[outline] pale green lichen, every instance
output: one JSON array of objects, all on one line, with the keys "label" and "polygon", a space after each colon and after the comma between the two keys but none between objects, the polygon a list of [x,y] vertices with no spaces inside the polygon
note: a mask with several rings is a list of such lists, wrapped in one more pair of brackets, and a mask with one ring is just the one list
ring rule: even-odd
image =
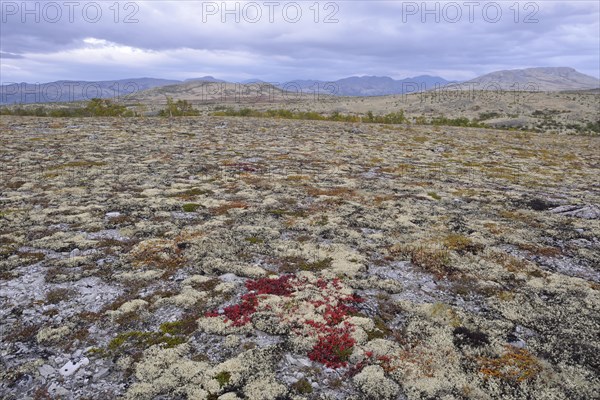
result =
[{"label": "pale green lichen", "polygon": [[179,294],[169,297],[158,299],[155,306],[161,306],[165,304],[171,304],[176,305],[182,307],[191,307],[195,305],[199,302],[208,297],[207,292],[197,290],[190,286],[184,286]]},{"label": "pale green lichen", "polygon": [[37,343],[46,343],[46,344],[60,341],[62,339],[74,330],[74,325],[70,323],[66,324],[56,328],[49,327],[43,328],[37,333],[36,337]]},{"label": "pale green lichen", "polygon": [[274,377],[269,376],[252,381],[245,386],[243,390],[245,395],[248,399],[263,400],[275,400],[284,396],[287,392],[287,387],[284,385],[276,381]]},{"label": "pale green lichen", "polygon": [[392,380],[386,377],[382,367],[376,365],[372,365],[366,367],[352,379],[357,386],[368,398],[375,399],[393,399],[399,391],[399,386]]},{"label": "pale green lichen", "polygon": [[148,302],[144,300],[140,299],[134,299],[123,304],[116,310],[110,310],[105,313],[114,321],[121,317],[128,314],[137,313],[145,313],[148,306]]}]

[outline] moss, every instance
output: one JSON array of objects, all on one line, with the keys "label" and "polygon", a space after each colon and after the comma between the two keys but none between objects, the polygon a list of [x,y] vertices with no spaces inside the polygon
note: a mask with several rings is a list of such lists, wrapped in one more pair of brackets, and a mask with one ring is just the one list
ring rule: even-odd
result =
[{"label": "moss", "polygon": [[231,377],[231,373],[227,371],[222,371],[215,376],[215,378],[218,382],[221,387],[224,387],[228,385],[230,381]]},{"label": "moss", "polygon": [[452,274],[455,270],[450,263],[450,258],[447,249],[433,246],[422,246],[424,245],[412,246],[400,245],[392,248],[392,254],[409,258],[412,263],[439,278]]},{"label": "moss", "polygon": [[375,317],[373,321],[376,329],[368,330],[366,331],[369,341],[376,339],[382,339],[390,335],[392,331],[386,324],[384,320],[380,317]]},{"label": "moss", "polygon": [[445,248],[449,250],[455,251],[459,253],[459,254],[463,254],[467,252],[476,253],[481,250],[483,246],[478,244],[474,243],[472,239],[466,236],[457,233],[453,233],[448,235],[444,238],[442,242]]},{"label": "moss", "polygon": [[108,355],[107,354],[106,350],[101,348],[95,347],[93,347],[86,352],[87,355],[94,356],[104,357]]},{"label": "moss", "polygon": [[129,332],[121,333],[110,341],[107,347],[108,351],[119,354],[130,352],[137,352],[158,344],[162,344],[166,348],[172,348],[186,342],[185,338],[178,336],[170,336],[161,332],[152,332],[130,331]]},{"label": "moss", "polygon": [[279,217],[287,216],[294,217],[305,217],[306,215],[305,211],[301,210],[294,210],[278,209],[274,209],[269,211],[270,214]]},{"label": "moss", "polygon": [[19,258],[27,260],[27,262],[31,262],[35,263],[45,259],[45,254],[40,252],[23,252],[19,253]]},{"label": "moss", "polygon": [[172,336],[179,335],[188,335],[192,333],[196,330],[197,326],[196,319],[197,319],[197,315],[188,315],[187,317],[181,320],[173,322],[166,322],[160,325],[159,329],[162,333],[172,335]]},{"label": "moss", "polygon": [[312,386],[309,381],[305,378],[302,378],[291,385],[291,389],[297,393],[300,394],[309,394],[313,392],[313,390]]},{"label": "moss", "polygon": [[183,204],[182,208],[184,212],[194,212],[201,207],[201,205],[197,203],[185,203],[187,204]]},{"label": "moss", "polygon": [[441,196],[440,196],[435,192],[427,192],[428,196],[429,196],[435,200],[441,200]]},{"label": "moss", "polygon": [[249,237],[246,237],[245,240],[246,241],[252,244],[260,244],[264,243],[264,240],[260,238],[253,236]]},{"label": "moss", "polygon": [[317,272],[331,267],[333,260],[333,258],[329,257],[317,261],[311,262],[303,262],[299,265],[299,269],[303,271]]},{"label": "moss", "polygon": [[192,189],[191,189],[176,193],[169,195],[169,197],[176,197],[187,200],[191,199],[195,197],[207,194],[211,194],[213,192],[209,190],[205,190],[198,188],[194,188]]}]

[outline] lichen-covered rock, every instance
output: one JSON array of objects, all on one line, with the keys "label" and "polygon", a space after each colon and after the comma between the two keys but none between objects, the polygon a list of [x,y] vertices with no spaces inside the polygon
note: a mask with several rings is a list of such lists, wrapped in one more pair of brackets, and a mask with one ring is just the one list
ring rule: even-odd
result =
[{"label": "lichen-covered rock", "polygon": [[260,400],[275,400],[285,395],[288,391],[286,386],[276,381],[274,377],[265,377],[252,381],[245,386],[243,390],[246,398]]},{"label": "lichen-covered rock", "polygon": [[386,377],[382,367],[376,365],[372,365],[366,367],[352,379],[354,382],[363,393],[370,399],[393,399],[399,391],[399,386],[392,380]]}]

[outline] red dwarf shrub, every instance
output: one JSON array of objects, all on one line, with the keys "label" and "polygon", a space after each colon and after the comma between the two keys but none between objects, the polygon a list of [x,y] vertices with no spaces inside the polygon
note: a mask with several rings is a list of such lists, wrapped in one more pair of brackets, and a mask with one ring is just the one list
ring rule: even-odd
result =
[{"label": "red dwarf shrub", "polygon": [[294,275],[283,275],[277,278],[263,278],[256,280],[248,280],[245,285],[249,291],[256,291],[258,295],[265,294],[269,294],[283,296],[287,296],[292,293],[293,289],[289,281]]},{"label": "red dwarf shrub", "polygon": [[[225,308],[223,314],[228,320],[232,321],[232,326],[242,326],[250,322],[252,314],[256,313],[256,308],[258,304],[258,300],[255,294],[247,294],[243,296],[240,304],[229,306]],[[206,314],[207,317],[216,317],[222,315],[215,311],[214,311]]]},{"label": "red dwarf shrub", "polygon": [[312,360],[323,364],[330,368],[336,368],[345,367],[352,352],[355,341],[350,335],[350,330],[348,327],[331,329],[330,332],[324,335],[320,336],[317,343],[309,353],[308,357]]}]

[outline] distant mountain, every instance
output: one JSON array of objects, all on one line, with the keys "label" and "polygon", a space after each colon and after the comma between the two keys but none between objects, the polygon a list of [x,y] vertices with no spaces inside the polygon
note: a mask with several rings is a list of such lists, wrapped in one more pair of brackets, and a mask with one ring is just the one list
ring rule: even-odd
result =
[{"label": "distant mountain", "polygon": [[24,83],[8,83],[0,86],[0,105],[4,104],[37,103],[82,101],[94,98],[106,98],[117,99],[127,95],[158,87],[179,83],[181,81],[150,78],[134,78],[128,79],[105,81],[70,81],[66,80],[40,84]]},{"label": "distant mountain", "polygon": [[268,83],[264,81],[259,79],[246,79],[248,80],[243,80],[238,83],[245,84],[257,84]]},{"label": "distant mountain", "polygon": [[496,71],[462,83],[459,86],[470,89],[493,90],[516,90],[539,91],[557,91],[594,89],[600,87],[600,80],[591,76],[583,74],[570,67],[539,67],[535,68]]},{"label": "distant mountain", "polygon": [[304,91],[308,91],[345,96],[375,96],[401,94],[410,93],[435,89],[454,82],[438,77],[426,75],[398,80],[385,76],[372,76],[350,77],[328,82],[316,80],[295,80],[277,86],[283,89],[292,91],[299,87]]},{"label": "distant mountain", "polygon": [[226,81],[214,78],[215,77],[209,76],[204,76],[206,77],[197,78],[193,78],[187,79],[184,81],[182,82],[222,82],[222,83],[226,82]]},{"label": "distant mountain", "polygon": [[234,83],[222,81],[191,80],[170,85],[157,87],[127,96],[127,100],[133,102],[140,102],[146,104],[158,104],[163,103],[168,96],[178,100],[185,100],[193,102],[234,102],[243,99],[247,102],[266,102],[286,95],[284,91],[267,83],[254,83],[248,84]]},{"label": "distant mountain", "polygon": [[[84,101],[96,97],[118,99],[131,94],[136,94],[150,89],[161,88],[168,86],[195,83],[231,83],[211,76],[187,79],[185,81],[147,78],[137,78],[107,81],[59,81],[41,84],[23,83],[15,83],[0,85],[0,105],[55,102]],[[279,89],[292,92],[315,93],[329,94],[343,96],[376,96],[409,93],[428,90],[448,84],[452,82],[439,77],[424,75],[418,77],[395,80],[389,77],[364,76],[360,77],[350,77],[331,82],[316,80],[297,80],[274,84]],[[257,79],[248,79],[240,83],[244,85],[270,85],[270,83]]]},{"label": "distant mountain", "polygon": [[126,96],[133,101],[141,99],[170,96],[183,96],[192,100],[206,100],[217,101],[221,98],[256,96],[259,100],[273,95],[275,88],[281,94],[287,92],[317,93],[341,96],[376,96],[404,94],[438,89],[499,90],[559,91],[582,90],[591,90],[600,88],[600,80],[567,67],[541,67],[524,69],[496,71],[465,82],[449,81],[441,77],[425,75],[397,80],[386,76],[354,76],[333,81],[311,80],[295,80],[283,83],[271,83],[256,79],[248,79],[236,84],[208,76],[188,79],[184,81],[149,78],[139,78],[105,81],[59,81],[41,84],[23,83],[4,84],[0,86],[0,105],[26,103],[65,102],[88,100],[95,97],[118,99]]}]

